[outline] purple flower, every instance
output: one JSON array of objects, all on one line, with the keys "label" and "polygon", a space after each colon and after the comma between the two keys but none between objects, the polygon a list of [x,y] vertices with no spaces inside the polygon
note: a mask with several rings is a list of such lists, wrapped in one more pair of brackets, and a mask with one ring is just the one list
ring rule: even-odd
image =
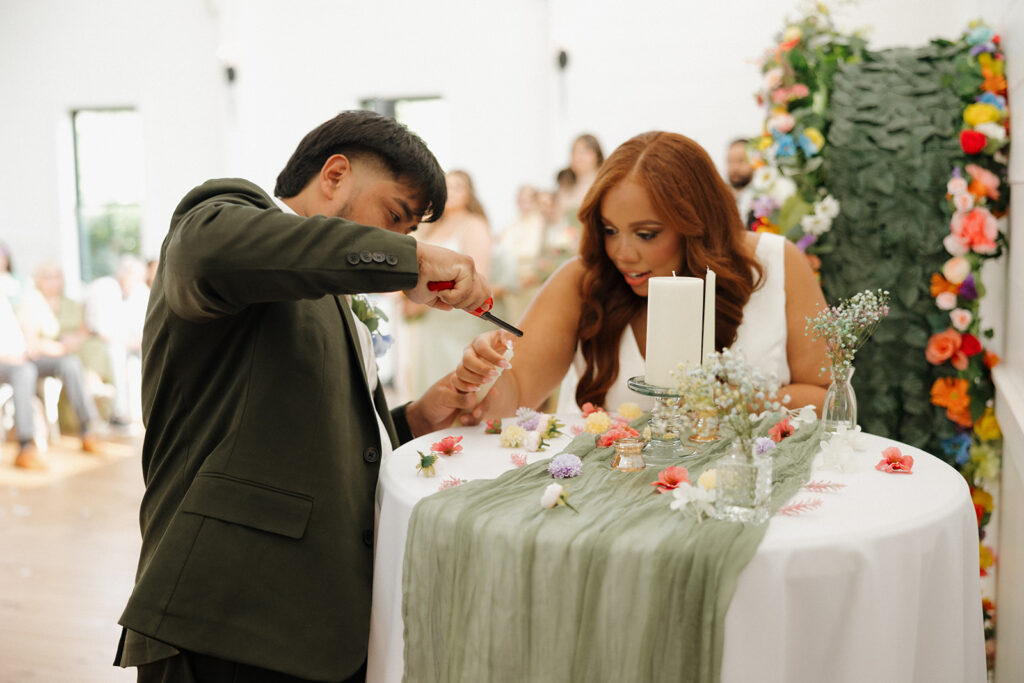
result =
[{"label": "purple flower", "polygon": [[796,246],[801,250],[799,251],[805,252],[807,247],[816,242],[817,236],[811,233],[806,233],[798,242],[797,240]]},{"label": "purple flower", "polygon": [[533,431],[538,428],[540,416],[537,412],[531,409],[523,407],[520,407],[516,412],[516,424],[527,431]]},{"label": "purple flower", "polygon": [[959,286],[958,296],[965,301],[975,301],[978,297],[974,276],[973,274],[969,274]]},{"label": "purple flower", "polygon": [[755,218],[768,217],[775,209],[779,208],[778,202],[772,197],[768,196],[762,196],[752,200],[751,205],[751,209]]},{"label": "purple flower", "polygon": [[760,455],[768,452],[776,447],[776,444],[774,440],[768,437],[758,437],[754,443],[754,450],[755,454]]},{"label": "purple flower", "polygon": [[582,462],[579,457],[570,453],[562,453],[553,458],[549,464],[548,471],[551,476],[557,478],[569,478],[577,476],[581,472],[582,466]]}]

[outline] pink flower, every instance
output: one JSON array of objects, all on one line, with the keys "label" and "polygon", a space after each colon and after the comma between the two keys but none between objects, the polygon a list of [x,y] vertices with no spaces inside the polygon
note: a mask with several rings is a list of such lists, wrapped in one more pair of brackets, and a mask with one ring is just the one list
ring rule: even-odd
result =
[{"label": "pink flower", "polygon": [[876,466],[876,470],[883,471],[889,473],[912,473],[912,469],[914,460],[912,456],[902,454],[897,446],[887,448],[882,452],[883,458]]},{"label": "pink flower", "polygon": [[510,455],[510,460],[515,467],[519,468],[525,466],[527,463],[527,455],[520,453],[514,453]]},{"label": "pink flower", "polygon": [[611,428],[601,435],[597,441],[597,447],[601,448],[605,448],[613,445],[615,441],[624,438],[638,437],[639,433],[634,429],[627,426],[616,426]]},{"label": "pink flower", "polygon": [[978,253],[986,254],[993,253],[996,248],[995,240],[998,233],[998,225],[995,217],[986,208],[975,208],[969,212],[954,214],[950,224],[951,234]]},{"label": "pink flower", "polygon": [[788,133],[795,126],[795,119],[790,113],[780,113],[771,117],[768,122],[768,127],[780,133]]},{"label": "pink flower", "polygon": [[968,211],[974,207],[974,197],[968,193],[961,193],[963,194],[958,194],[953,197],[953,202],[954,206],[958,212],[964,212]]},{"label": "pink flower", "polygon": [[967,164],[965,170],[975,183],[981,186],[986,196],[994,200],[998,200],[1000,195],[998,189],[1000,182],[997,176],[993,173],[982,167],[975,164]]},{"label": "pink flower", "polygon": [[943,239],[943,245],[947,251],[952,256],[965,256],[970,250],[970,246],[964,242],[962,238],[952,233],[951,233]]},{"label": "pink flower", "polygon": [[971,270],[969,262],[965,258],[958,256],[954,256],[945,263],[942,268],[942,274],[950,283],[958,285],[964,281]]},{"label": "pink flower", "polygon": [[603,408],[599,406],[595,406],[592,402],[585,402],[581,407],[582,416],[585,418],[591,414],[595,412],[604,412]]},{"label": "pink flower", "polygon": [[574,436],[578,436],[583,433],[584,429],[584,425],[577,424],[570,427],[570,431]]},{"label": "pink flower", "polygon": [[432,452],[447,456],[451,456],[462,451],[463,447],[459,443],[464,437],[446,436],[440,441],[432,444],[431,449]]},{"label": "pink flower", "polygon": [[958,331],[963,332],[968,328],[973,318],[972,313],[966,309],[956,308],[950,312],[950,319],[952,324]]},{"label": "pink flower", "polygon": [[451,475],[443,481],[439,486],[439,490],[443,490],[456,487],[464,483],[464,480],[453,475]]},{"label": "pink flower", "polygon": [[795,428],[790,424],[788,416],[780,421],[770,429],[768,433],[772,440],[779,444],[784,439],[791,435],[795,432]]},{"label": "pink flower", "polygon": [[951,310],[956,307],[957,301],[957,295],[951,292],[942,292],[936,296],[936,304],[939,309],[944,310]]},{"label": "pink flower", "polygon": [[675,489],[681,484],[689,482],[688,472],[686,468],[681,466],[670,466],[659,472],[657,481],[652,482],[651,486],[657,487],[657,492],[660,493]]}]

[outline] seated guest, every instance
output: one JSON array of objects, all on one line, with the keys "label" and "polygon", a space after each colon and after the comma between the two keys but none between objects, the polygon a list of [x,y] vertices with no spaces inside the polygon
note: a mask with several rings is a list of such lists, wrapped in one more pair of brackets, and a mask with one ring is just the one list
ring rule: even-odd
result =
[{"label": "seated guest", "polygon": [[[717,273],[716,349],[742,348],[749,362],[776,374],[793,407],[814,404],[821,411],[828,379],[819,372],[825,361],[824,344],[805,335],[805,320],[826,305],[819,284],[799,250],[781,236],[745,231],[732,194],[704,149],[684,135],[651,131],[623,143],[602,166],[578,213],[584,229],[579,256],[565,264],[548,280],[518,326],[526,333],[516,344],[512,368],[501,375],[486,400],[461,419],[465,424],[485,417],[510,415],[520,406],[537,407],[571,369],[579,378],[568,394],[579,405],[589,402],[614,408],[626,401],[639,402],[626,380],[643,373],[646,344],[648,280],[654,276],[704,276],[707,267]],[[494,331],[476,337],[450,380],[456,392],[473,392],[500,369],[507,334]],[[473,393],[453,394],[448,399],[464,408],[474,401]]]},{"label": "seated guest", "polygon": [[37,381],[36,367],[27,361],[24,336],[9,300],[4,296],[0,296],[0,382],[8,384],[12,387],[13,393],[14,416],[15,428],[20,447],[15,460],[15,466],[28,469],[45,469],[45,463],[40,459],[34,441],[34,426],[33,399],[36,395]]},{"label": "seated guest", "polygon": [[13,265],[10,249],[6,244],[0,242],[0,296],[6,297],[13,306],[17,306],[20,300],[21,293],[24,288],[21,279],[14,274]]},{"label": "seated guest", "polygon": [[[34,367],[34,373],[39,377],[55,377],[61,380],[64,392],[73,407],[82,437],[82,449],[93,454],[99,451],[97,440],[90,430],[97,417],[95,405],[86,388],[82,364],[61,336],[61,325],[47,301],[47,295],[35,288],[26,294],[18,315],[24,342],[24,356],[28,364]],[[36,284],[49,294],[63,288],[60,268],[53,264],[43,264],[36,273]],[[66,339],[78,344],[80,336],[76,334],[67,335]]]}]

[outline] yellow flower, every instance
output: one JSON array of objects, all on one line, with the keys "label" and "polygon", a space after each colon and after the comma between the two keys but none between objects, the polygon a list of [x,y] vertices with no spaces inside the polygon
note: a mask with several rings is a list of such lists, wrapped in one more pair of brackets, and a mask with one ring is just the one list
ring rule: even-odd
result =
[{"label": "yellow flower", "polygon": [[963,114],[963,118],[966,123],[972,127],[981,124],[989,122],[1000,122],[1001,114],[998,108],[993,105],[986,103],[975,103],[966,107]]},{"label": "yellow flower", "polygon": [[500,435],[500,442],[503,447],[517,448],[523,445],[526,435],[526,430],[521,426],[514,424],[510,424],[503,429]]},{"label": "yellow flower", "polygon": [[989,481],[994,481],[998,478],[1000,470],[1000,460],[998,452],[993,448],[985,444],[981,444],[970,447],[970,461],[974,466],[974,474],[977,479]]},{"label": "yellow flower", "polygon": [[717,474],[715,469],[710,469],[702,473],[697,482],[699,486],[709,491],[716,488],[717,480]]},{"label": "yellow flower", "polygon": [[802,29],[798,26],[788,26],[782,37],[782,42],[785,43],[795,42],[800,40],[802,36]]},{"label": "yellow flower", "polygon": [[643,412],[639,406],[635,403],[629,402],[625,402],[620,405],[617,411],[618,415],[627,420],[632,421],[640,417]]},{"label": "yellow flower", "polygon": [[804,134],[819,150],[824,146],[825,140],[823,135],[817,128],[809,127],[804,129]]},{"label": "yellow flower", "polygon": [[979,64],[983,70],[986,69],[991,71],[994,76],[999,76],[1003,75],[1003,60],[997,60],[993,59],[991,54],[987,53],[981,53],[978,57]]},{"label": "yellow flower", "polygon": [[981,570],[984,571],[993,566],[994,562],[994,556],[990,548],[979,543],[979,557]]},{"label": "yellow flower", "polygon": [[998,421],[991,407],[987,407],[984,413],[974,425],[975,432],[980,439],[984,441],[996,440],[1002,437]]},{"label": "yellow flower", "polygon": [[584,421],[585,432],[595,434],[602,434],[610,428],[612,423],[610,416],[606,413],[602,411],[596,411],[587,416]]},{"label": "yellow flower", "polygon": [[994,502],[992,495],[988,492],[979,488],[974,488],[972,491],[972,502],[981,506],[987,512],[992,512]]},{"label": "yellow flower", "polygon": [[762,136],[758,142],[758,149],[762,151],[768,149],[773,144],[773,140],[771,136],[767,135]]}]

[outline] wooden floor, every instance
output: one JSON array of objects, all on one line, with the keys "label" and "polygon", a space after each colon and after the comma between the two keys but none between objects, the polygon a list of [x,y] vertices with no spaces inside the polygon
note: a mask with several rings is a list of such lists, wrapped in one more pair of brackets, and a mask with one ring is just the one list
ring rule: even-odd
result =
[{"label": "wooden floor", "polygon": [[[0,485],[0,683],[98,683],[135,681],[135,669],[122,669],[111,666],[120,632],[116,623],[132,587],[140,544],[138,514],[143,488],[139,456],[114,458],[95,468],[40,487]],[[1,467],[11,467],[6,446]],[[132,443],[137,454],[141,440]]]}]

